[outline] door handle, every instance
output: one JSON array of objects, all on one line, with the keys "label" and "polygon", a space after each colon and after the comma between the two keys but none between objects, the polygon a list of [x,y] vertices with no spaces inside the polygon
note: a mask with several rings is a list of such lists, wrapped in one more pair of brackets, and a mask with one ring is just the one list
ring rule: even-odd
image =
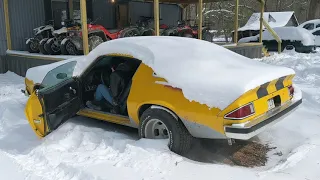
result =
[{"label": "door handle", "polygon": [[76,94],[76,90],[71,87],[68,88],[74,93],[72,94]]}]

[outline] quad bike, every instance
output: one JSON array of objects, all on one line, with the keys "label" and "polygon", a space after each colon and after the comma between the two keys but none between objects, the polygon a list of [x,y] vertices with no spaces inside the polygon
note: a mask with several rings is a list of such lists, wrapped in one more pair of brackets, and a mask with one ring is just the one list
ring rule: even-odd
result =
[{"label": "quad bike", "polygon": [[[196,26],[190,27],[192,26],[188,25],[185,21],[178,21],[178,25],[175,27],[169,27],[163,30],[161,35],[166,36],[177,36],[193,38],[198,38],[198,27]],[[206,27],[203,27],[202,32],[202,39],[207,41],[212,42],[213,36],[209,31],[210,30]]]},{"label": "quad bike", "polygon": [[53,37],[52,34],[53,30],[54,32],[53,24],[52,26],[53,22],[54,21],[50,21],[46,24],[48,25],[38,27],[34,29],[33,28],[34,36],[35,37],[27,39],[26,43],[26,47],[28,51],[28,52],[33,53],[37,53],[41,50],[39,49],[44,47],[43,46],[41,47],[39,46],[41,41],[46,38],[50,38]]},{"label": "quad bike", "polygon": [[[112,40],[118,38],[119,34],[120,31],[116,29],[114,30],[106,29],[101,25],[97,25],[92,22],[88,23],[88,37],[89,51],[93,50],[96,47],[100,44],[106,41]],[[61,53],[65,55],[79,55],[83,54],[83,47],[82,34],[81,27],[80,27],[69,30],[68,29],[67,35],[68,33],[67,37],[62,40],[60,45],[61,49]]]},{"label": "quad bike", "polygon": [[[57,30],[53,31],[52,36],[53,34],[53,37],[46,40],[41,41],[40,44],[44,43],[44,47],[45,53],[52,55],[57,55],[61,54],[61,44],[62,40],[66,38],[68,34],[68,29],[72,29],[76,26],[73,20],[64,20],[66,21],[62,22],[63,27]],[[46,42],[43,42],[44,41]]]},{"label": "quad bike", "polygon": [[140,16],[140,18],[136,23],[136,25],[131,26],[123,29],[123,30],[120,31],[119,38],[129,37],[138,36],[151,36],[155,35],[155,32],[153,28],[153,18],[151,17]]}]

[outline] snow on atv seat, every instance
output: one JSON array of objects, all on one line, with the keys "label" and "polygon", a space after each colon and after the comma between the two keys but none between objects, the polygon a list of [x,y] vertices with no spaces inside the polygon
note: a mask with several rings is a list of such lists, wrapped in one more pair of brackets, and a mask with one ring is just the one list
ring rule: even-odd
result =
[{"label": "snow on atv seat", "polygon": [[147,37],[134,37],[112,40],[101,44],[86,56],[79,59],[74,71],[74,75],[78,75],[96,59],[97,57],[111,53],[128,54],[140,60],[145,64],[153,69],[157,75],[167,80],[169,85],[182,89],[184,96],[189,100],[205,104],[211,108],[216,107],[221,109],[225,108],[244,93],[260,85],[280,77],[296,73],[292,69],[270,65],[242,56],[213,43],[190,38],[176,37],[162,37],[151,36]]}]

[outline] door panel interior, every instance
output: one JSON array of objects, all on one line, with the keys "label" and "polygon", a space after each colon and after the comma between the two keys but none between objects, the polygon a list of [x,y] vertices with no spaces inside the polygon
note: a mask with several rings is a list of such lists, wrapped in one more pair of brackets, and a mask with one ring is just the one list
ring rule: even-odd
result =
[{"label": "door panel interior", "polygon": [[42,105],[44,109],[45,114],[45,118],[47,121],[48,126],[51,131],[55,130],[58,126],[77,113],[81,105],[79,87],[79,82],[73,79],[69,79],[60,83],[56,86],[39,91],[39,98],[41,99]]}]

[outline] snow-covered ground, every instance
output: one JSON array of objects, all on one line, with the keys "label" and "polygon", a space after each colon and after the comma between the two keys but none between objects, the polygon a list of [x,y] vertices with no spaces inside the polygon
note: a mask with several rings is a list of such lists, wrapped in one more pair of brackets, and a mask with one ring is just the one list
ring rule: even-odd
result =
[{"label": "snow-covered ground", "polygon": [[292,68],[296,71],[295,83],[302,89],[304,101],[298,110],[271,129],[261,134],[252,140],[262,143],[267,143],[276,148],[268,153],[269,160],[266,166],[254,168],[248,168],[233,166],[215,160],[211,152],[214,145],[204,146],[200,148],[195,147],[190,157],[197,157],[192,160],[182,157],[170,152],[163,141],[148,140],[144,139],[139,140],[135,129],[125,127],[81,117],[77,117],[70,120],[53,133],[41,140],[37,138],[30,128],[23,111],[27,99],[19,90],[24,87],[22,78],[10,72],[0,75],[0,169],[1,179],[13,179],[17,180],[24,179],[47,179],[51,180],[60,179],[84,180],[93,179],[128,179],[132,180],[167,179],[217,179],[254,180],[258,179],[267,180],[320,180],[320,130],[320,51],[314,54],[308,54],[286,53],[265,58],[259,61]]}]

